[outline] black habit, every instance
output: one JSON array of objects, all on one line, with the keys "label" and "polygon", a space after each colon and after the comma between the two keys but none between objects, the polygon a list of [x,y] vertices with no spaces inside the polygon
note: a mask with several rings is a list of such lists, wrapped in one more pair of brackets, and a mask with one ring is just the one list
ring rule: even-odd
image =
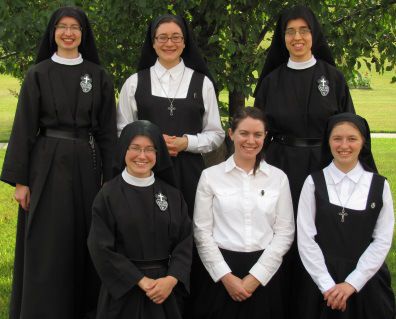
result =
[{"label": "black habit", "polygon": [[[102,67],[86,60],[76,65],[63,65],[48,59],[33,66],[28,72],[21,89],[13,127],[1,175],[1,180],[13,185],[18,184],[29,186],[31,194],[30,207],[28,213],[19,207],[13,284],[10,311],[10,318],[55,318],[60,319],[83,318],[87,312],[95,308],[99,287],[99,280],[90,260],[86,244],[91,218],[91,204],[103,181],[108,179],[112,176],[111,159],[116,137],[114,92],[112,82]],[[87,138],[67,139],[42,135],[49,129],[91,132],[94,150]],[[86,74],[91,79],[92,89],[85,94],[80,86]]]},{"label": "black habit", "polygon": [[[138,187],[128,183],[119,175],[104,186],[94,201],[92,225],[88,241],[88,245],[94,262],[102,281],[102,286],[98,303],[98,319],[147,318],[165,318],[174,319],[181,318],[182,306],[182,296],[189,291],[189,278],[191,262],[192,238],[191,222],[188,216],[187,207],[179,191],[172,186],[157,178],[152,186]],[[170,275],[178,279],[178,283],[163,304],[156,304],[147,297],[145,293],[137,284],[144,276],[154,279],[166,276]],[[155,195],[160,193],[166,195],[168,206],[165,210],[161,210],[157,204]]]},{"label": "black habit", "polygon": [[[347,84],[341,72],[328,63],[318,59],[316,64],[309,68],[301,70],[290,69],[285,63],[280,66],[263,79],[256,96],[255,105],[263,110],[268,120],[268,129],[269,133],[266,141],[267,145],[265,150],[266,162],[281,169],[287,174],[289,179],[295,214],[301,189],[306,177],[312,172],[320,169],[320,144],[313,146],[303,146],[293,145],[286,140],[282,141],[282,136],[296,138],[321,140],[327,119],[332,115],[344,112],[354,112],[354,108]],[[323,85],[321,79],[327,81],[328,92],[325,96],[320,89]]]}]

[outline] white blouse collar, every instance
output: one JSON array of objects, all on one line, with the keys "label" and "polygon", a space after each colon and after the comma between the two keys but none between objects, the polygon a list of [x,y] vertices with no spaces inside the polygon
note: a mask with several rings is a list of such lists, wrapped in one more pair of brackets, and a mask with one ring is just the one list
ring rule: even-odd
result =
[{"label": "white blouse collar", "polygon": [[163,77],[167,72],[171,75],[171,77],[175,79],[176,78],[180,76],[183,73],[185,66],[183,59],[181,59],[179,63],[175,66],[169,69],[167,69],[157,60],[154,66],[154,70],[159,78]]},{"label": "white blouse collar", "polygon": [[310,59],[306,61],[302,62],[297,62],[293,61],[289,58],[287,65],[289,68],[297,70],[301,70],[309,68],[315,65],[317,61],[313,55],[312,55]]},{"label": "white blouse collar", "polygon": [[77,65],[82,63],[83,61],[82,55],[79,52],[79,56],[76,58],[68,59],[70,58],[65,58],[58,56],[56,52],[52,55],[51,60],[53,61],[60,64],[67,65]]},{"label": "white blouse collar", "polygon": [[155,182],[154,173],[152,173],[149,177],[143,178],[139,178],[132,175],[127,172],[126,168],[125,168],[121,175],[124,181],[129,184],[134,186],[141,187],[145,187],[150,186]]},{"label": "white blouse collar", "polygon": [[347,173],[345,173],[338,169],[334,163],[333,161],[328,167],[330,176],[331,176],[335,184],[337,184],[342,181],[345,177],[348,177],[352,182],[357,183],[364,172],[364,170],[362,166],[359,161],[357,164],[352,170]]},{"label": "white blouse collar", "polygon": [[[226,160],[225,167],[225,172],[227,173],[235,169],[242,171],[244,171],[236,165],[234,158],[234,155],[232,155]],[[258,170],[267,175],[269,175],[270,167],[268,163],[264,160],[262,160],[258,169]],[[251,170],[248,174],[248,175],[253,174],[253,170]]]}]

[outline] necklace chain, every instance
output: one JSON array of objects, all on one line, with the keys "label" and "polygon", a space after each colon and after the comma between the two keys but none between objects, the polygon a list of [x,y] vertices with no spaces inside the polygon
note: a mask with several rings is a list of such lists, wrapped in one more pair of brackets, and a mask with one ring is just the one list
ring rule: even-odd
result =
[{"label": "necklace chain", "polygon": [[342,208],[341,212],[340,212],[337,214],[341,216],[341,222],[344,223],[346,215],[347,217],[348,215],[349,214],[345,212],[345,208],[349,202],[354,192],[356,187],[360,180],[361,176],[360,176],[356,184],[355,182],[351,192],[344,205],[343,205],[341,201],[336,187],[336,182],[335,184],[333,177],[334,188],[337,198]]},{"label": "necklace chain", "polygon": [[154,72],[157,78],[161,88],[163,92],[168,100],[170,104],[168,108],[168,109],[170,112],[170,116],[172,116],[175,114],[173,113],[176,109],[176,108],[173,104],[178,92],[181,85],[181,83],[183,79],[186,67],[184,66],[182,74],[177,88],[175,92],[175,94],[173,98],[171,99],[165,91],[164,87],[163,87],[159,77],[156,71],[154,69]]}]

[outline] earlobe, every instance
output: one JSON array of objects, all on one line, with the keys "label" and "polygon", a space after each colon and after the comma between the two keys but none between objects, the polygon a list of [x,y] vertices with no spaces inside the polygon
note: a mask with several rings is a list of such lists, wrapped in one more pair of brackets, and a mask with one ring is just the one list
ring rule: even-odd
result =
[{"label": "earlobe", "polygon": [[228,129],[228,134],[231,140],[233,141],[233,132],[231,128]]}]

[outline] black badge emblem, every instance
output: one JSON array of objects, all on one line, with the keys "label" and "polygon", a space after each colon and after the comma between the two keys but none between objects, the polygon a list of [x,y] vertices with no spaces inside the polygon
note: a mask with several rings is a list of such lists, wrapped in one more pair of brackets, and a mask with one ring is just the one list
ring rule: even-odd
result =
[{"label": "black badge emblem", "polygon": [[80,78],[81,80],[80,85],[82,89],[83,92],[86,93],[90,92],[92,88],[92,79],[87,73]]},{"label": "black badge emblem", "polygon": [[155,197],[156,203],[161,211],[165,211],[168,207],[167,197],[160,192],[156,194],[155,193]]},{"label": "black badge emblem", "polygon": [[322,96],[327,96],[329,92],[329,81],[323,76],[317,81],[318,83],[318,88]]}]

